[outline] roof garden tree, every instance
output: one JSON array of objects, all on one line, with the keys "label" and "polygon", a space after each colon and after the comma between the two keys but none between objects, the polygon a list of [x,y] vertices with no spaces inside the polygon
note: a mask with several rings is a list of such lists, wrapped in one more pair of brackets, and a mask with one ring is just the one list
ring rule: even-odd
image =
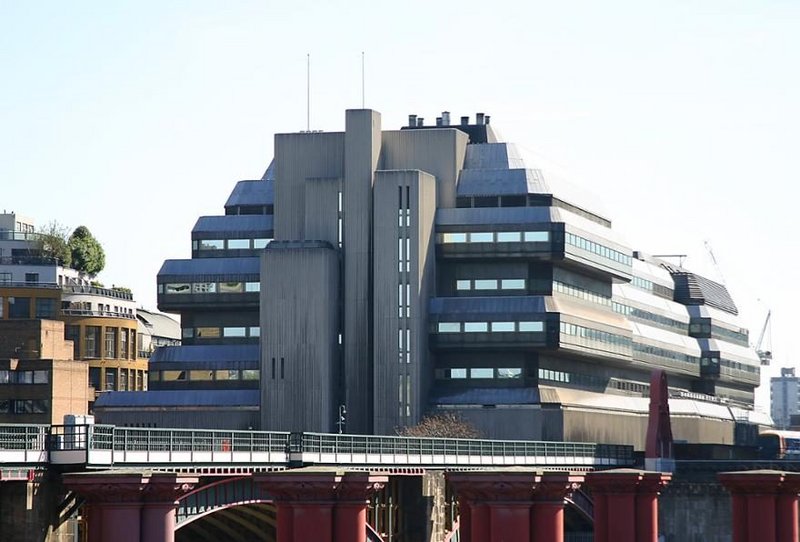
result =
[{"label": "roof garden tree", "polygon": [[98,274],[105,267],[105,254],[101,244],[97,241],[86,226],[79,226],[73,232],[69,239],[69,247],[71,251],[72,261],[72,267],[77,270],[93,276]]},{"label": "roof garden tree", "polygon": [[52,258],[57,259],[61,266],[69,267],[72,263],[72,253],[68,239],[68,228],[55,221],[52,221],[40,229],[37,233],[35,248],[40,252],[43,257]]}]

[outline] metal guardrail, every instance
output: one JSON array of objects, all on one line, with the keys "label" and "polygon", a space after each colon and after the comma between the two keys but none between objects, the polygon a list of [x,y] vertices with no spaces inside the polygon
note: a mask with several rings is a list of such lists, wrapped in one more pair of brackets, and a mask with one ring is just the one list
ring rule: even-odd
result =
[{"label": "metal guardrail", "polygon": [[11,424],[0,424],[0,450],[7,451],[13,450],[34,451],[44,451],[48,432],[50,426],[38,424],[27,425]]},{"label": "metal guardrail", "polygon": [[36,425],[0,424],[0,463],[8,465],[36,465],[48,463],[48,455],[46,449],[49,427],[45,425]]},{"label": "metal guardrail", "polygon": [[313,433],[292,433],[289,439],[288,450],[291,457],[319,454],[383,456],[442,456],[519,457],[554,458],[584,458],[596,464],[619,465],[633,465],[633,450],[632,446],[566,442],[492,440],[381,436],[350,435]]},{"label": "metal guardrail", "polygon": [[84,309],[76,309],[61,309],[61,315],[66,316],[100,317],[109,317],[134,320],[136,318],[134,314],[109,311],[99,311]]},{"label": "metal guardrail", "polygon": [[0,463],[9,463],[7,452],[17,450],[32,452],[24,460],[17,454],[14,460],[70,464],[79,463],[98,465],[140,465],[144,464],[187,465],[236,465],[256,463],[289,464],[418,465],[580,465],[628,466],[634,463],[632,446],[565,442],[455,439],[282,432],[206,430],[118,427],[110,425],[90,425],[0,425]]}]

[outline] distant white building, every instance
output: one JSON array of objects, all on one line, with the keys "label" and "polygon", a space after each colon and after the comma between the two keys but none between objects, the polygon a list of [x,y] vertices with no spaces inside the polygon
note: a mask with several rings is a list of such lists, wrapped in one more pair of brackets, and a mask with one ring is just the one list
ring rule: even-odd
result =
[{"label": "distant white building", "polygon": [[776,427],[785,429],[791,425],[791,416],[800,413],[800,398],[798,384],[798,378],[795,374],[795,368],[781,368],[781,377],[775,377],[771,378],[771,414]]},{"label": "distant white building", "polygon": [[142,358],[149,358],[156,348],[163,346],[175,346],[181,344],[181,331],[179,322],[167,315],[160,313],[139,308],[136,313],[138,324],[138,355]]}]

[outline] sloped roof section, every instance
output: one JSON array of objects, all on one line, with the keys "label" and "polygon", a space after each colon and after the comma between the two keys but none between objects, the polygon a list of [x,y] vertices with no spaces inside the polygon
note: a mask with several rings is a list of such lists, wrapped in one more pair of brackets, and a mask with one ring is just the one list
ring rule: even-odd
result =
[{"label": "sloped roof section", "polygon": [[674,297],[677,302],[687,305],[700,305],[705,304],[734,315],[738,315],[738,310],[733,300],[725,286],[700,275],[681,269],[668,266],[664,266],[670,271],[675,283]]},{"label": "sloped roof section", "polygon": [[187,363],[224,360],[225,361],[259,361],[259,345],[185,345],[170,347],[162,347],[156,350],[150,360],[150,364],[165,362],[183,362]]},{"label": "sloped roof section", "polygon": [[149,391],[118,391],[103,393],[97,399],[94,406],[99,408],[110,407],[201,407],[208,406],[231,407],[235,406],[248,407],[258,407],[260,403],[259,390],[151,390]]},{"label": "sloped roof section", "polygon": [[537,388],[525,388],[516,387],[512,388],[476,388],[453,390],[441,389],[432,391],[432,403],[442,405],[456,405],[469,404],[486,405],[509,404],[536,404],[540,402],[539,392]]},{"label": "sloped roof section", "polygon": [[192,230],[192,234],[196,235],[201,234],[215,234],[219,233],[242,234],[242,235],[254,233],[273,231],[273,219],[272,215],[224,215],[222,216],[203,216],[198,219]]},{"label": "sloped roof section", "polygon": [[274,203],[274,181],[270,180],[245,180],[237,183],[227,201],[225,205],[226,208],[241,205],[270,205]]}]

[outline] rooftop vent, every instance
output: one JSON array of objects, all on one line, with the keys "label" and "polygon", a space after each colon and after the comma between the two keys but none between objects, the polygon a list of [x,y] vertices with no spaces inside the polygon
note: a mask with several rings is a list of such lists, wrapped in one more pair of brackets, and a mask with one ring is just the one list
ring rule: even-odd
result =
[{"label": "rooftop vent", "polygon": [[485,115],[485,124],[488,125],[490,124],[490,117],[489,115]]},{"label": "rooftop vent", "polygon": [[476,124],[479,125],[483,125],[484,123],[484,113],[476,113]]},{"label": "rooftop vent", "polygon": [[469,125],[469,116],[462,116],[461,119],[461,124],[462,126],[466,126]]},{"label": "rooftop vent", "polygon": [[423,127],[424,125],[424,117],[417,117],[417,127]]},{"label": "rooftop vent", "polygon": [[449,126],[450,124],[450,113],[449,111],[446,111],[442,112],[442,125],[445,126]]},{"label": "rooftop vent", "polygon": [[411,127],[416,127],[417,123],[417,115],[413,114],[409,114],[408,119],[408,126]]},{"label": "rooftop vent", "polygon": [[436,126],[439,127],[443,126],[443,118],[441,117],[436,117]]}]

